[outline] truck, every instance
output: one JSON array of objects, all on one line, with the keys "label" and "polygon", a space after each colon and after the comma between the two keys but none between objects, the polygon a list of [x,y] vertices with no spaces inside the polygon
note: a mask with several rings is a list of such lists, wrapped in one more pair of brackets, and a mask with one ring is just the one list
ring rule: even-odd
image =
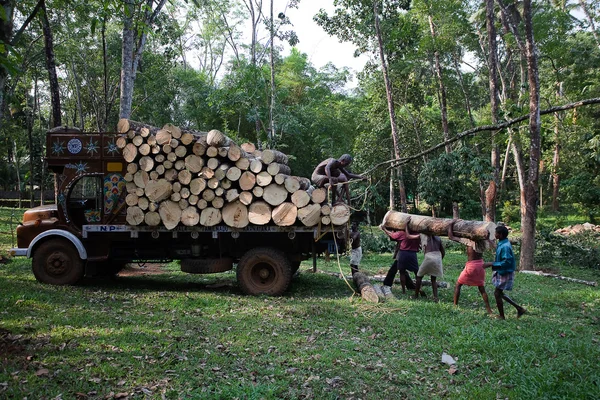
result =
[{"label": "truck", "polygon": [[74,285],[85,276],[116,275],[126,264],[134,262],[148,262],[163,263],[180,259],[181,271],[189,273],[216,273],[236,269],[237,282],[245,294],[278,296],[286,291],[301,262],[312,257],[314,267],[318,254],[343,246],[348,234],[347,226],[320,225],[309,227],[296,224],[292,226],[257,225],[235,228],[222,223],[214,226],[177,226],[169,230],[163,226],[130,225],[126,218],[125,185],[126,163],[117,142],[122,133],[113,132],[84,133],[77,128],[59,127],[46,132],[46,163],[55,178],[55,204],[36,207],[25,211],[22,222],[16,227],[17,247],[10,249],[11,255],[32,258],[32,272],[39,282],[56,285]]}]

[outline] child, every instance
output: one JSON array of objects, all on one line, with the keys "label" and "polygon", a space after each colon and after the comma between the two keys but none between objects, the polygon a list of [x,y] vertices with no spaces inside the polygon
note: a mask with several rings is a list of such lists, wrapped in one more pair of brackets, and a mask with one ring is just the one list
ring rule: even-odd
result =
[{"label": "child", "polygon": [[467,245],[467,255],[468,259],[464,269],[461,273],[458,279],[454,294],[454,306],[458,305],[462,285],[473,286],[477,286],[482,297],[488,314],[492,314],[487,294],[485,288],[485,273],[483,255],[489,241],[485,240],[473,241],[469,239],[456,237],[453,232],[453,228],[455,221],[454,219],[448,228],[448,239]]},{"label": "child", "polygon": [[421,234],[411,234],[409,229],[410,217],[406,224],[405,230],[406,232],[406,238],[410,239],[421,238],[421,245],[424,251],[425,256],[418,270],[416,278],[414,299],[416,299],[421,291],[422,277],[427,274],[431,276],[431,280],[433,292],[433,298],[434,302],[439,302],[438,295],[437,276],[443,276],[442,260],[445,255],[445,250],[440,238],[437,236]]},{"label": "child", "polygon": [[508,240],[508,229],[503,225],[496,226],[495,236],[498,241],[496,252],[495,262],[488,262],[484,263],[484,268],[491,267],[493,271],[492,282],[496,288],[494,294],[499,313],[499,319],[505,319],[503,303],[503,299],[516,308],[517,312],[517,318],[520,318],[527,311],[503,293],[504,290],[512,290],[516,266],[512,246]]}]

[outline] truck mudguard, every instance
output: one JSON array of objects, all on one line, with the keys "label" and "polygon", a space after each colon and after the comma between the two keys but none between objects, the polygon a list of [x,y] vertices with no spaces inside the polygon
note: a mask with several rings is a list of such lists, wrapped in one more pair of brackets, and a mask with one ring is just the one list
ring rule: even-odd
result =
[{"label": "truck mudguard", "polygon": [[33,249],[39,241],[47,237],[54,236],[62,237],[68,239],[76,248],[78,252],[81,259],[86,261],[87,257],[87,252],[85,248],[79,238],[75,235],[67,231],[59,229],[51,229],[40,234],[33,239],[27,250],[27,258],[31,258]]}]

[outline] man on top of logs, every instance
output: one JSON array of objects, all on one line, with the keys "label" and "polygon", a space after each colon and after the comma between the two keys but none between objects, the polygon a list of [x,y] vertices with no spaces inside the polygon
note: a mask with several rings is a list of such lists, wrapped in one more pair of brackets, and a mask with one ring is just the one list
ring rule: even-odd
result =
[{"label": "man on top of logs", "polygon": [[329,158],[318,164],[313,173],[311,179],[314,184],[318,187],[323,187],[328,183],[332,189],[332,204],[336,204],[337,184],[342,184],[345,192],[348,204],[350,205],[350,195],[349,188],[347,183],[349,179],[367,179],[363,176],[352,173],[344,169],[352,163],[353,159],[349,154],[344,154],[339,159]]}]

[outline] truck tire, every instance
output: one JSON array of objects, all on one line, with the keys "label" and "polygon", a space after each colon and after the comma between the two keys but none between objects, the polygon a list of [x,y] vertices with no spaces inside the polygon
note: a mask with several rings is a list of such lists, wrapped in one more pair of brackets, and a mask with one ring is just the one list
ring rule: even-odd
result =
[{"label": "truck tire", "polygon": [[34,251],[32,266],[33,273],[35,277],[39,282],[57,285],[71,285],[75,284],[81,280],[84,274],[84,264],[74,246],[68,241],[64,239],[50,239],[39,244]]},{"label": "truck tire", "polygon": [[243,255],[238,264],[237,269],[237,280],[243,292],[250,295],[259,295],[263,294],[273,296],[278,296],[284,293],[291,281],[292,275],[292,268],[288,259],[282,251],[273,248],[263,247],[250,250]]},{"label": "truck tire", "polygon": [[233,269],[233,260],[230,258],[221,258],[217,259],[181,259],[181,270],[184,272],[198,274],[206,274],[224,272]]}]

